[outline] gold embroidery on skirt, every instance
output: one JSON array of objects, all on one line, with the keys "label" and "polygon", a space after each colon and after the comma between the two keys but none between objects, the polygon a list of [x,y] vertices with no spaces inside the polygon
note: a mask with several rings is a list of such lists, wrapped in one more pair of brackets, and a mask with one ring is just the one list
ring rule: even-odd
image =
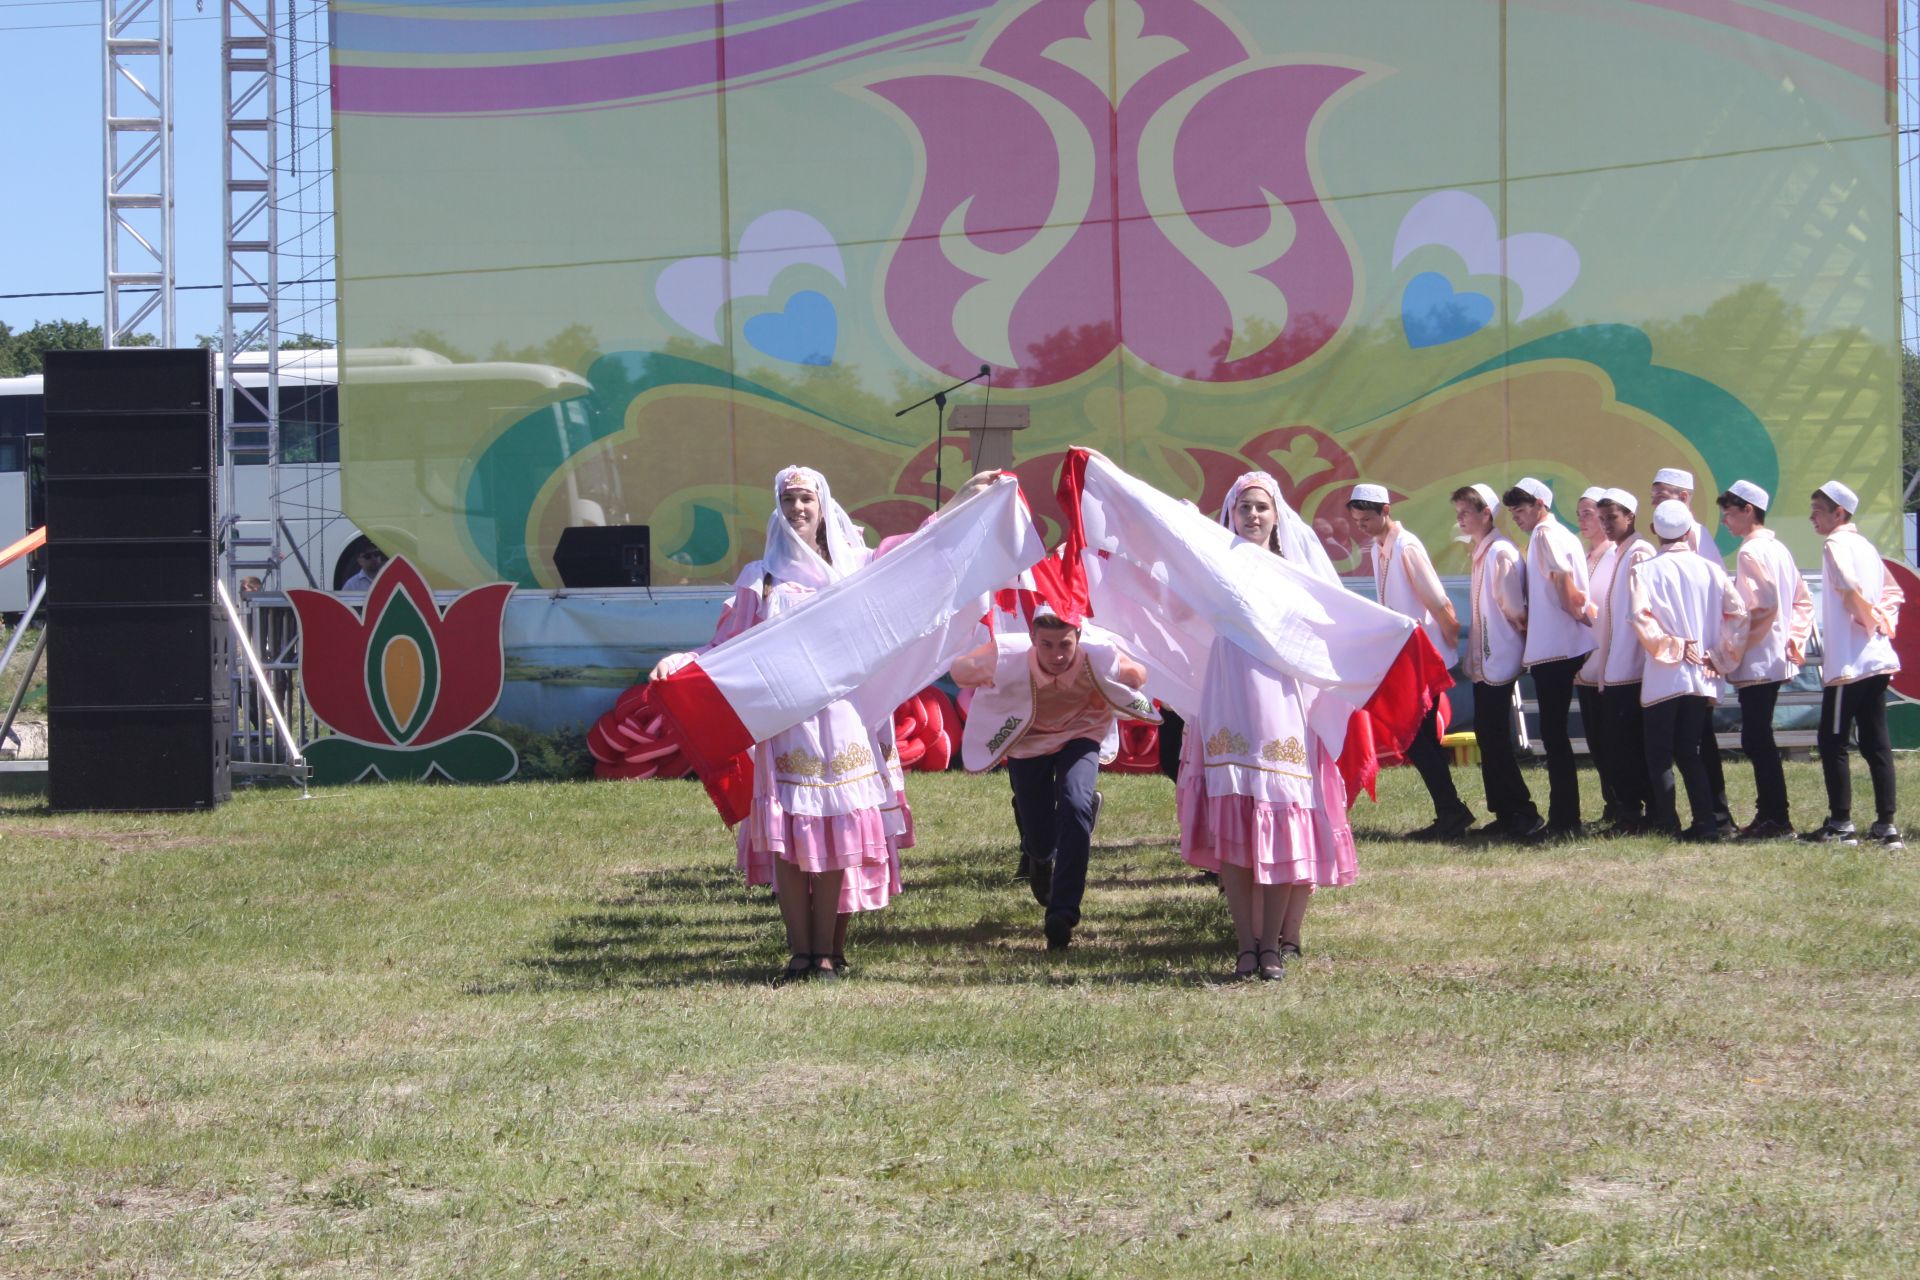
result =
[{"label": "gold embroidery on skirt", "polygon": [[1307,759],[1302,741],[1297,737],[1289,737],[1283,741],[1278,739],[1267,741],[1261,749],[1261,758],[1269,762],[1299,765],[1305,764]]},{"label": "gold embroidery on skirt", "polygon": [[1250,754],[1250,745],[1245,737],[1223,726],[1205,741],[1205,750],[1208,756],[1214,757],[1232,755],[1244,756]]},{"label": "gold embroidery on skirt", "polygon": [[820,757],[802,748],[795,748],[777,756],[774,763],[777,773],[806,777],[823,777],[826,772],[826,762]]}]

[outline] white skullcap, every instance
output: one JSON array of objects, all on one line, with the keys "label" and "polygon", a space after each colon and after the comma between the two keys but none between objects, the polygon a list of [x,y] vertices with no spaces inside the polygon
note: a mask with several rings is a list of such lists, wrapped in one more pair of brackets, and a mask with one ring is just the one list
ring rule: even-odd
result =
[{"label": "white skullcap", "polygon": [[1597,501],[1610,502],[1633,513],[1637,514],[1638,505],[1637,500],[1630,492],[1617,488],[1608,488],[1603,491]]},{"label": "white skullcap", "polygon": [[1654,532],[1663,539],[1674,539],[1682,537],[1693,527],[1694,521],[1690,510],[1686,504],[1676,499],[1669,499],[1661,502],[1655,509],[1653,517]]},{"label": "white skullcap", "polygon": [[1553,500],[1553,494],[1551,488],[1541,481],[1533,477],[1529,476],[1522,478],[1513,486],[1527,493],[1544,505],[1551,507]]},{"label": "white skullcap", "polygon": [[1820,486],[1819,491],[1827,496],[1835,505],[1844,509],[1851,514],[1858,511],[1858,498],[1853,490],[1838,480],[1831,480]]},{"label": "white skullcap", "polygon": [[1591,486],[1582,492],[1581,499],[1598,503],[1604,496],[1607,490],[1600,486]]},{"label": "white skullcap", "polygon": [[1392,502],[1389,493],[1385,486],[1369,483],[1362,483],[1354,486],[1349,500],[1385,504]]},{"label": "white skullcap", "polygon": [[1476,483],[1468,487],[1481,499],[1483,505],[1487,510],[1497,512],[1500,506],[1498,497],[1490,487],[1483,483]]},{"label": "white skullcap", "polygon": [[1692,492],[1695,486],[1694,477],[1690,471],[1677,468],[1663,468],[1655,472],[1654,483],[1666,484],[1672,487]]},{"label": "white skullcap", "polygon": [[1742,479],[1734,482],[1728,489],[1728,494],[1764,511],[1770,507],[1770,498],[1768,493],[1752,482]]}]

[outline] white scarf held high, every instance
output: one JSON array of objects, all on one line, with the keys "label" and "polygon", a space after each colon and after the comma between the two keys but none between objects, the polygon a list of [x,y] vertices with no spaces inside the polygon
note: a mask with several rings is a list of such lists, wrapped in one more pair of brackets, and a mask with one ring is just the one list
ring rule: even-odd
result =
[{"label": "white scarf held high", "polygon": [[1088,459],[1081,503],[1090,598],[1095,618],[1144,661],[1149,670],[1148,693],[1188,714],[1198,712],[1208,653],[1216,636],[1228,639],[1256,660],[1325,694],[1314,698],[1308,718],[1331,752],[1340,755],[1351,713],[1363,708],[1403,650],[1414,627],[1411,621],[1270,553],[1132,476],[1097,454]]}]

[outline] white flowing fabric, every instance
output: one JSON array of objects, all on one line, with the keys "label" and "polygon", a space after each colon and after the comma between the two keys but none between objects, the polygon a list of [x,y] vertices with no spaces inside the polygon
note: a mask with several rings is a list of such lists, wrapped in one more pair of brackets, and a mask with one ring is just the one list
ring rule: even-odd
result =
[{"label": "white flowing fabric", "polygon": [[1270,473],[1256,470],[1243,474],[1234,481],[1225,498],[1220,515],[1220,523],[1231,530],[1236,528],[1232,512],[1242,492],[1249,487],[1261,489],[1269,495],[1277,514],[1276,531],[1282,556],[1297,567],[1338,586],[1339,576],[1318,536],[1285,499],[1278,483]]},{"label": "white flowing fabric", "polygon": [[[803,604],[721,644],[689,665],[702,672],[754,741],[764,741],[844,698],[870,728],[890,718],[896,707],[946,672],[953,660],[977,642],[977,629],[991,593],[1041,558],[1045,548],[1014,479],[1008,475],[979,493],[953,505],[861,571],[831,584]],[[704,741],[711,726],[679,722],[683,732]],[[683,669],[667,679],[685,682],[697,673]]]},{"label": "white flowing fabric", "polygon": [[1414,628],[1413,622],[1294,565],[1124,472],[1099,454],[1088,456],[1081,502],[1089,596],[1094,617],[1140,657],[1150,671],[1146,692],[1191,719],[1201,707],[1208,657],[1215,636],[1224,636],[1257,661],[1302,683],[1310,724],[1334,757],[1341,755],[1350,715],[1363,708],[1403,650]]}]

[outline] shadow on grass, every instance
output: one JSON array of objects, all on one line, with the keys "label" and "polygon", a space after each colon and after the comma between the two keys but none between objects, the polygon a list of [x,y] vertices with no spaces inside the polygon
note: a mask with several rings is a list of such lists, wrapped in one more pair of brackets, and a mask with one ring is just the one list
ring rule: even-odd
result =
[{"label": "shadow on grass", "polygon": [[[1113,983],[1184,986],[1213,981],[1231,957],[1231,934],[1216,891],[1183,871],[1147,870],[1129,861],[1090,879],[1078,941],[1064,953],[1044,950],[1038,907],[999,849],[977,848],[923,859],[912,865],[905,895],[886,911],[854,917],[848,942],[858,981],[926,985]],[[538,950],[513,962],[513,973],[465,988],[476,995],[703,985],[746,987],[765,985],[788,958],[776,903],[766,889],[744,889],[732,868],[716,867],[630,874],[594,909],[565,918]],[[1162,845],[1162,841],[1112,845],[1117,852]]]}]

